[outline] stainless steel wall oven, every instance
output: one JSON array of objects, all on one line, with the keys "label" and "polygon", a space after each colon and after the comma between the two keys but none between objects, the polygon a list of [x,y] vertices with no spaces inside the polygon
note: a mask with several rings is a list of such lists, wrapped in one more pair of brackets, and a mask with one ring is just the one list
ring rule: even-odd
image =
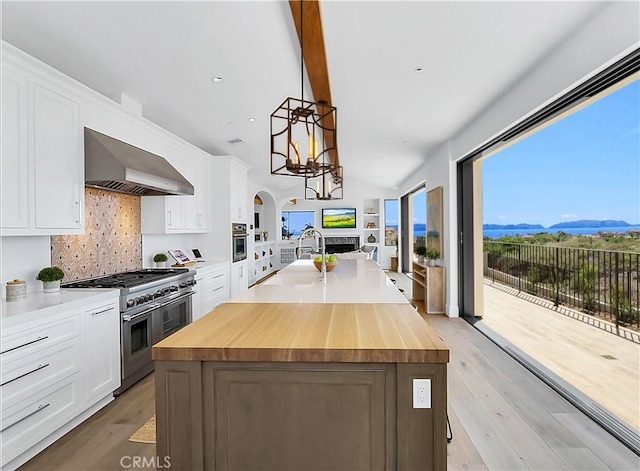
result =
[{"label": "stainless steel wall oven", "polygon": [[233,262],[244,260],[247,258],[247,249],[248,251],[247,242],[247,224],[233,223],[232,226],[232,258]]}]

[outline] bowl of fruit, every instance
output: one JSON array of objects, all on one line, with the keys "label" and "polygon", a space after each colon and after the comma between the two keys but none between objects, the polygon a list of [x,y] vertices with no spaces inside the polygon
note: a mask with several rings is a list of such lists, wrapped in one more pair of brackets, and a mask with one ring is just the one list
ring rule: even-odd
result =
[{"label": "bowl of fruit", "polygon": [[[329,272],[331,271],[337,266],[338,262],[336,255],[333,254],[325,256],[326,271]],[[318,271],[322,270],[322,257],[316,257],[313,261],[314,265]]]}]

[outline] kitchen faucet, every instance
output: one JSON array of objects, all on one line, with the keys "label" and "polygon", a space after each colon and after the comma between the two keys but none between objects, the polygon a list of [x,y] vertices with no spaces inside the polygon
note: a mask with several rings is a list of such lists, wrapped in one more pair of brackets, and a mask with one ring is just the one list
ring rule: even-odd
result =
[{"label": "kitchen faucet", "polygon": [[300,255],[302,240],[307,234],[314,235],[317,233],[320,237],[321,259],[321,281],[326,281],[326,271],[325,248],[325,238],[323,234],[318,230],[313,228],[309,228],[302,231],[299,237],[298,242],[298,247],[297,251],[299,256]]}]

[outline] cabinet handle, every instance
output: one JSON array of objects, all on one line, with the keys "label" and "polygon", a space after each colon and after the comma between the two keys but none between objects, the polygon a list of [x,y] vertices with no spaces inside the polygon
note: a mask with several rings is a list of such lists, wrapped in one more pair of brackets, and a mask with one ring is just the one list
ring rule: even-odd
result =
[{"label": "cabinet handle", "polygon": [[46,364],[40,364],[34,369],[30,371],[11,379],[0,384],[0,386],[3,386],[17,380],[35,372],[43,369],[49,366],[50,364],[48,363]]},{"label": "cabinet handle", "polygon": [[215,292],[225,288],[225,286],[221,286],[219,287],[218,287],[212,290],[212,292]]},{"label": "cabinet handle", "polygon": [[43,337],[39,337],[34,340],[15,347],[0,352],[2,354],[21,348],[38,342],[45,340],[49,338],[49,336],[45,336]]},{"label": "cabinet handle", "polygon": [[80,222],[81,216],[80,205],[80,201],[76,201],[75,203],[77,207],[78,215],[78,219],[76,220],[76,224],[79,224]]},{"label": "cabinet handle", "polygon": [[225,276],[224,272],[223,274],[220,274],[213,277],[213,279],[217,279],[218,278],[223,277]]},{"label": "cabinet handle", "polygon": [[39,405],[37,409],[34,411],[30,413],[13,423],[8,426],[1,429],[0,432],[3,432],[13,426],[27,419],[37,413],[41,411],[50,406],[50,403],[46,403],[48,404],[43,404]]},{"label": "cabinet handle", "polygon": [[170,209],[168,212],[169,219],[168,224],[169,227],[172,227],[172,212]]},{"label": "cabinet handle", "polygon": [[107,308],[99,311],[92,312],[91,315],[92,316],[96,316],[110,311],[114,310],[114,306],[111,306]]}]

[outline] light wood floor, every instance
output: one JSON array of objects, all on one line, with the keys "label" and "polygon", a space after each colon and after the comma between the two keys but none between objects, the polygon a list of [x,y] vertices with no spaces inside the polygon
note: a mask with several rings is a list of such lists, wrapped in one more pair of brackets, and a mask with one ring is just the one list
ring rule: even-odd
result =
[{"label": "light wood floor", "polygon": [[636,429],[640,431],[640,345],[557,312],[500,290],[491,286],[484,285],[484,316],[481,322],[486,325],[553,372]]},{"label": "light wood floor", "polygon": [[[449,366],[449,415],[455,439],[448,446],[448,470],[566,470],[640,470],[640,459],[554,392],[462,319],[424,315],[451,349],[451,362]],[[105,408],[22,467],[21,470],[71,471],[80,470],[122,470],[121,457],[136,456],[151,458],[155,456],[155,446],[128,442],[128,437],[154,413],[154,384],[152,374],[136,385]],[[410,294],[409,279],[394,273],[400,287]]]}]

